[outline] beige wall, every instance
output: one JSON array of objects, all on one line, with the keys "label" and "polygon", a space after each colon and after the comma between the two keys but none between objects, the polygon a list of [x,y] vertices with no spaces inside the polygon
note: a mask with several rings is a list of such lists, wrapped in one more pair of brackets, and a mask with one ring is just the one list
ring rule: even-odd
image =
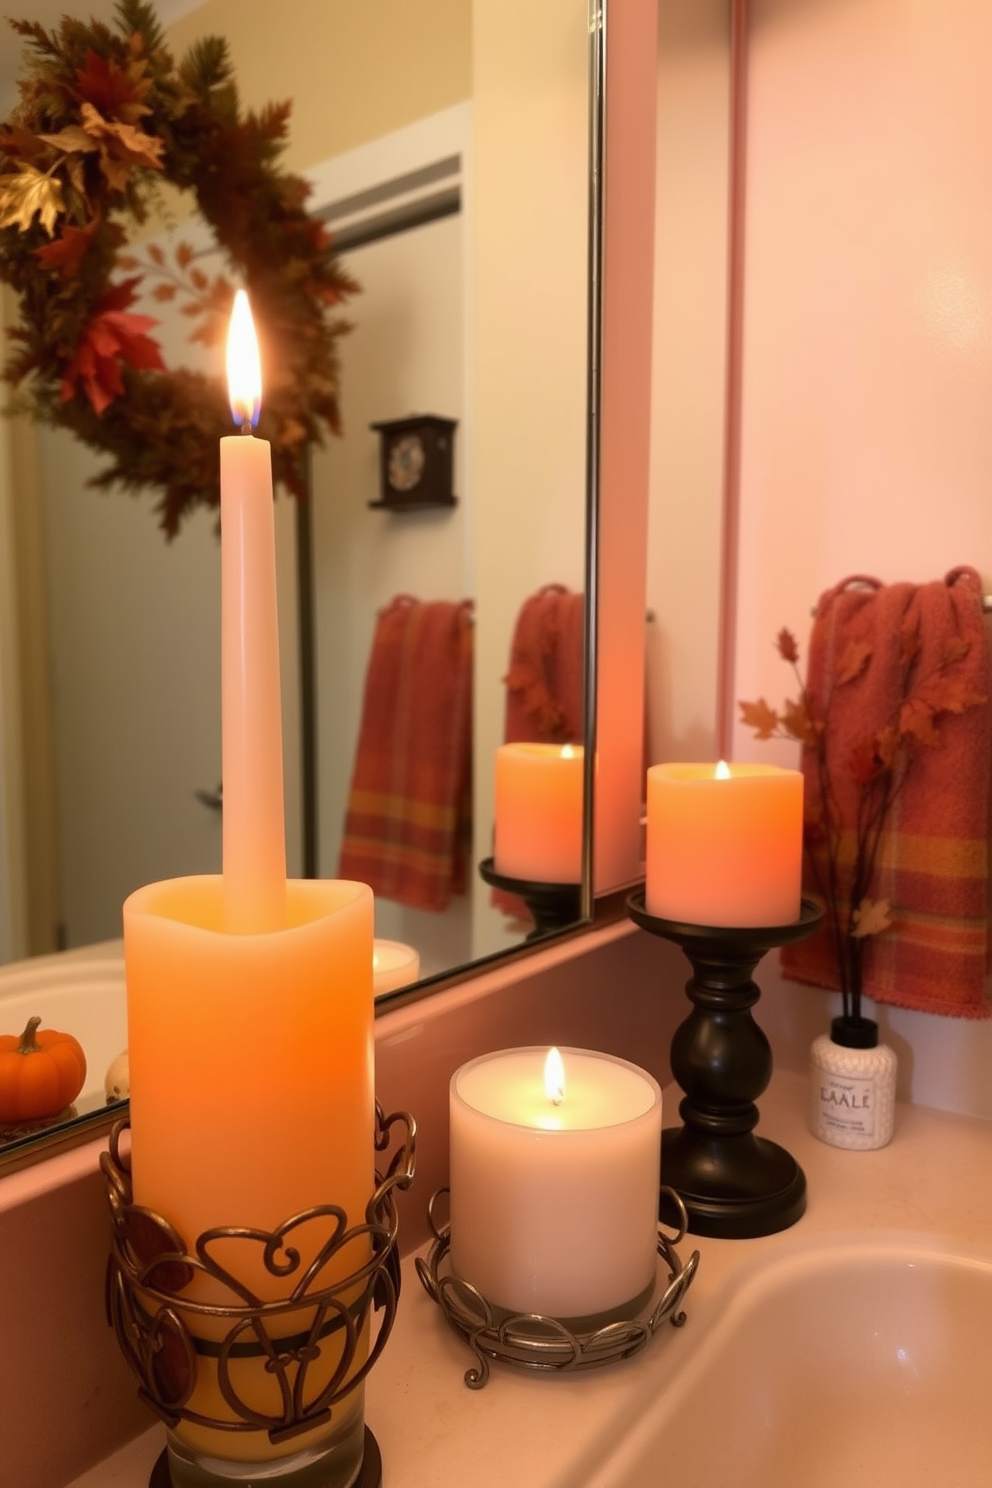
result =
[{"label": "beige wall", "polygon": [[[207,35],[226,36],[243,104],[255,108],[289,99],[293,102],[286,166],[299,171],[467,99],[471,93],[471,0],[292,0],[279,0],[264,26],[242,0],[209,0],[167,30],[177,60],[197,38]],[[446,46],[437,45],[437,36],[447,37]]]},{"label": "beige wall", "polygon": [[[56,949],[59,914],[57,882],[57,844],[48,665],[48,628],[38,430],[22,418],[1,418],[0,423],[0,766],[0,962]],[[0,306],[0,325],[17,319],[13,293],[5,287]]]},{"label": "beige wall", "polygon": [[[586,31],[577,21],[575,0],[476,0],[473,43],[474,215],[470,248],[474,286],[472,478],[476,502],[474,541],[479,622],[476,629],[476,733],[501,742],[505,696],[497,681],[505,675],[513,626],[522,602],[544,584],[558,581],[579,592],[584,586],[586,331],[588,177]],[[493,803],[493,770],[478,769],[474,785],[477,843],[486,844]]]}]

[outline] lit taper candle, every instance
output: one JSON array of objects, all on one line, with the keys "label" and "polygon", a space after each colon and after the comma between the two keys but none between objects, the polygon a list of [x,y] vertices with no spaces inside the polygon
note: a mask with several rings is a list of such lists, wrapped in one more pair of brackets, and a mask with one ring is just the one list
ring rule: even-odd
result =
[{"label": "lit taper candle", "polygon": [[[350,1226],[361,1225],[374,1187],[373,995],[373,898],[368,885],[337,880],[286,880],[272,482],[269,444],[249,434],[260,401],[257,353],[246,300],[237,300],[229,349],[232,411],[246,432],[221,440],[224,874],[166,880],[131,893],[123,908],[131,1088],[131,1158],[134,1202],[163,1216],[191,1252],[198,1237],[217,1227],[269,1231],[318,1205],[340,1205]],[[229,1365],[207,1349],[198,1354],[195,1390],[168,1440],[173,1483],[190,1481],[176,1466],[196,1459],[270,1463],[299,1453],[360,1463],[364,1425],[361,1383],[303,1435],[271,1441],[266,1431],[229,1431],[237,1416],[223,1384]],[[266,1267],[262,1247],[248,1244],[237,1257],[239,1282],[265,1301],[283,1301],[321,1252],[332,1220],[293,1229],[301,1273]],[[231,1362],[237,1395],[263,1416],[282,1410],[277,1382],[262,1350]],[[368,1260],[370,1240],[363,1234],[322,1263],[321,1284],[345,1279]],[[341,1337],[323,1339],[308,1378],[320,1390],[334,1377],[342,1355]],[[231,1287],[201,1275],[188,1288],[197,1303],[230,1305]],[[225,1325],[207,1315],[192,1324],[194,1334],[216,1345]],[[255,368],[246,388],[240,379],[250,363]],[[362,1343],[352,1370],[363,1364]]]},{"label": "lit taper candle", "polygon": [[257,340],[246,293],[239,289],[234,302],[227,347],[227,371],[232,415],[241,432],[220,441],[222,582],[222,695],[223,863],[225,923],[229,933],[262,933],[285,926],[286,863],[273,493],[270,444],[252,435],[261,406],[261,372]]}]

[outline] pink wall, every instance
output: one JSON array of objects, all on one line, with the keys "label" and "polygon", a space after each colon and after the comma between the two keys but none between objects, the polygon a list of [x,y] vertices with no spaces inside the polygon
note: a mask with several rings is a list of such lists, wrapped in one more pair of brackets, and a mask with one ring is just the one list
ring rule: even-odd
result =
[{"label": "pink wall", "polygon": [[[779,695],[788,681],[772,647],[783,623],[805,639],[812,606],[823,589],[852,571],[923,582],[965,562],[992,578],[992,195],[989,189],[992,131],[992,7],[978,0],[750,0],[740,474],[740,549],[735,667],[736,696]],[[754,743],[738,732],[734,751],[743,758]]]},{"label": "pink wall", "polygon": [[[886,581],[931,579],[964,562],[977,568],[992,591],[992,70],[992,6],[980,0],[749,0],[747,130],[740,399],[739,524],[736,625],[730,700],[763,696],[777,703],[790,692],[791,675],[774,650],[775,635],[786,624],[805,646],[812,607],[821,591],[852,572],[870,573]],[[986,1072],[992,1059],[992,1026],[895,1011],[883,1017],[883,1029],[900,1054],[901,1095],[926,1103],[992,1117]],[[794,746],[761,744],[738,726],[733,756],[795,763]],[[815,993],[781,987],[783,1013],[805,1026]]]}]

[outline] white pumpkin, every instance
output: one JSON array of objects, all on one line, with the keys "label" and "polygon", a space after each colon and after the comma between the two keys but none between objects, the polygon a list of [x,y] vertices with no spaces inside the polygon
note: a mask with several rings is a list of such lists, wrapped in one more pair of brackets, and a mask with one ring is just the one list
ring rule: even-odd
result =
[{"label": "white pumpkin", "polygon": [[125,1049],[113,1059],[107,1070],[105,1077],[105,1095],[107,1103],[129,1098],[129,1065],[128,1050]]}]

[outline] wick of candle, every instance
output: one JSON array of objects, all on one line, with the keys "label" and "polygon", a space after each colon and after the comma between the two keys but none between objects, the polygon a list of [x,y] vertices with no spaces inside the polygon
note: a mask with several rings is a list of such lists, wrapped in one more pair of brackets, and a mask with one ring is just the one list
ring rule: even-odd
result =
[{"label": "wick of candle", "polygon": [[243,419],[240,432],[243,435],[253,436],[253,430],[250,416],[246,415]]}]

